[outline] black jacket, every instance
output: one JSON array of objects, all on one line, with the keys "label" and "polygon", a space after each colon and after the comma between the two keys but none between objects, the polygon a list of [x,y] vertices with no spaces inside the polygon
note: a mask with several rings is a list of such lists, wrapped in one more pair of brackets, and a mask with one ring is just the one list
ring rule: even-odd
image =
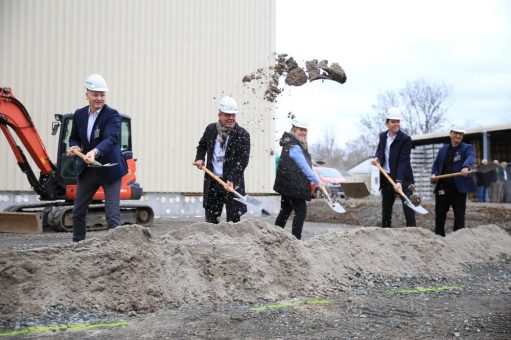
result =
[{"label": "black jacket", "polygon": [[[390,147],[389,158],[390,176],[394,181],[401,182],[403,187],[408,187],[408,185],[414,183],[414,179],[410,161],[410,158],[412,143],[411,137],[399,130],[393,142]],[[379,161],[383,168],[385,161],[385,149],[388,131],[380,133],[379,142],[375,156]],[[380,189],[383,179],[383,175],[380,173]]]},{"label": "black jacket", "polygon": [[293,145],[299,145],[310,167],[311,165],[311,156],[301,145],[299,141],[291,134],[285,131],[280,141],[280,145],[283,146],[277,170],[276,177],[273,189],[280,194],[284,196],[296,199],[301,199],[310,201],[311,197],[311,182],[302,172],[296,163],[289,155],[289,151]]},{"label": "black jacket", "polygon": [[[236,191],[241,194],[245,195],[244,171],[248,164],[250,152],[250,134],[243,128],[236,124],[229,134],[223,168],[223,180],[232,182]],[[213,157],[213,153],[217,136],[216,122],[207,126],[199,143],[196,154],[195,161],[200,160],[205,160],[207,154],[207,158],[206,167],[213,172],[213,167],[212,163]],[[205,209],[210,185],[212,179],[209,175],[205,174],[204,181],[204,195],[203,206]],[[239,211],[245,213],[247,210],[245,205],[237,202]]]}]

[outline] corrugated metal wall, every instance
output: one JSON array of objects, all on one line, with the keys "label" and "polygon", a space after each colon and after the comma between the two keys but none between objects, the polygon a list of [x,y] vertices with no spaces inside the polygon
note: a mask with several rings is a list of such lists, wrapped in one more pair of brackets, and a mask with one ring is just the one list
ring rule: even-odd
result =
[{"label": "corrugated metal wall", "polygon": [[[191,166],[197,143],[206,125],[217,120],[217,100],[226,93],[237,99],[241,111],[237,121],[252,134],[252,150],[250,163],[246,173],[248,190],[252,192],[271,192],[274,175],[272,106],[262,99],[264,84],[254,91],[241,83],[242,76],[273,63],[275,44],[275,0],[256,1],[250,0],[88,0],[0,0],[0,86],[9,86],[31,115],[52,159],[56,156],[56,140],[50,133],[54,114],[69,112],[86,105],[83,83],[88,74],[101,73],[109,83],[108,104],[132,117],[135,156],[138,160],[138,178],[145,190],[155,192],[200,192],[203,174]],[[0,138],[0,190],[30,190],[26,179],[17,166],[15,159],[2,134]]]}]

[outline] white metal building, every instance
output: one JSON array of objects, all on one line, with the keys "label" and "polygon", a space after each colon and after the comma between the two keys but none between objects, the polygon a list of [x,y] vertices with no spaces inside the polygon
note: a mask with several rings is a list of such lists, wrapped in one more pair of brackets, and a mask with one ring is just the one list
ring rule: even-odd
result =
[{"label": "white metal building", "polygon": [[[0,86],[9,87],[28,110],[47,148],[51,159],[55,159],[57,142],[51,134],[51,125],[55,113],[68,113],[86,105],[84,81],[90,73],[100,73],[107,81],[110,88],[106,98],[109,105],[132,117],[134,153],[138,161],[138,180],[147,192],[201,192],[203,174],[191,165],[195,156],[195,149],[206,125],[217,120],[217,101],[223,95],[233,95],[241,110],[237,121],[251,133],[252,147],[250,163],[246,173],[247,191],[254,193],[271,193],[275,171],[273,151],[273,107],[263,100],[264,83],[256,90],[242,85],[242,76],[273,64],[275,48],[275,0],[88,0],[0,0]],[[0,191],[16,191],[31,190],[2,134],[0,138]]]}]

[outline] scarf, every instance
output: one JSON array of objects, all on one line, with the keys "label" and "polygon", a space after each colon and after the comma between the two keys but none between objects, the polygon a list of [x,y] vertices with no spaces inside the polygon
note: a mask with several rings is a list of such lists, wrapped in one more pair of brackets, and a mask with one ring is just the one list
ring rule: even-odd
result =
[{"label": "scarf", "polygon": [[229,135],[233,128],[229,128],[225,127],[222,126],[219,121],[216,124],[216,126],[217,132],[220,137],[220,144],[223,149],[225,144],[225,143]]}]

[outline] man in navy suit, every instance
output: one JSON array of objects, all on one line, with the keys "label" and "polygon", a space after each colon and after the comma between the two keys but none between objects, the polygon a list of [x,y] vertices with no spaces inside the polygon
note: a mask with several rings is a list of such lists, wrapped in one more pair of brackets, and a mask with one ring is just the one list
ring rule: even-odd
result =
[{"label": "man in navy suit", "polygon": [[[445,237],[445,224],[447,212],[452,205],[454,216],[454,231],[464,228],[465,224],[465,215],[467,195],[468,192],[476,191],[476,187],[473,178],[468,172],[473,165],[475,160],[473,146],[462,142],[464,134],[464,130],[453,128],[450,132],[450,143],[442,146],[439,151],[432,168],[432,176],[451,173],[462,172],[461,176],[452,177],[444,179],[438,180],[435,187],[435,233]],[[431,182],[436,182],[433,178]]]},{"label": "man in navy suit", "polygon": [[[128,171],[127,164],[121,153],[119,144],[121,120],[119,113],[105,104],[105,97],[108,87],[106,82],[100,74],[91,74],[85,82],[87,100],[89,105],[75,111],[72,129],[69,141],[68,157],[73,155],[73,149],[82,152],[87,157],[78,171],[77,191],[73,209],[73,242],[84,240],[86,235],[86,223],[88,207],[95,193],[99,187],[103,187],[105,198],[105,209],[108,228],[112,229],[120,225],[120,195],[121,179]],[[95,160],[103,164],[108,163],[118,163],[111,167],[98,168],[88,167],[86,163],[91,163]]]},{"label": "man in navy suit", "polygon": [[[382,173],[380,176],[380,188],[382,196],[382,228],[391,228],[392,212],[396,194],[398,190],[402,190],[409,197],[412,193],[408,187],[414,183],[414,179],[410,161],[412,142],[410,137],[400,130],[401,115],[399,108],[390,108],[387,113],[385,125],[389,129],[379,135],[379,143],[376,152],[375,157],[372,161],[373,165],[377,163],[381,164],[384,170],[388,173],[395,183],[394,188]],[[405,205],[405,199],[401,197],[407,227],[416,227],[415,213],[412,209]]]},{"label": "man in navy suit", "polygon": [[[207,126],[198,145],[194,164],[200,169],[205,165],[211,171],[226,182],[226,186],[231,187],[243,196],[245,193],[244,172],[249,160],[250,150],[250,135],[246,130],[236,123],[236,116],[238,109],[236,101],[231,96],[226,96],[219,101],[218,121]],[[205,173],[203,190],[204,194],[203,206],[205,210],[205,222],[217,224],[222,212],[223,207],[225,203],[228,222],[239,222],[241,217],[247,210],[245,205],[233,199],[233,195]],[[206,154],[208,163],[205,164]]]}]

